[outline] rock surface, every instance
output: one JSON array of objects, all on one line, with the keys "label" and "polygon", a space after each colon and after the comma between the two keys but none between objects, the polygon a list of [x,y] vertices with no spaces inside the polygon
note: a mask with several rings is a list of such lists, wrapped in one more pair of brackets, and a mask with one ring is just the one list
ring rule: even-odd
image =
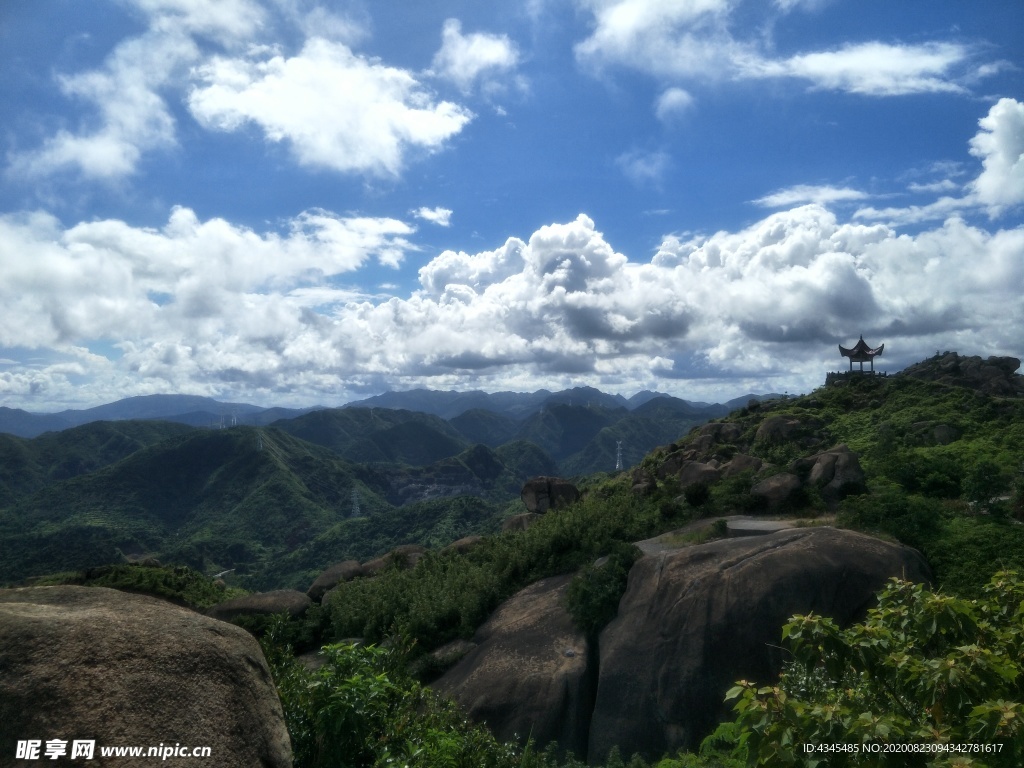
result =
[{"label": "rock surface", "polygon": [[319,602],[324,594],[343,582],[346,582],[363,575],[362,566],[354,559],[332,565],[319,575],[309,588],[306,593],[312,601]]},{"label": "rock surface", "polygon": [[961,356],[954,352],[948,352],[907,367],[896,375],[938,382],[949,385],[975,389],[985,394],[1008,397],[1024,395],[1024,377],[1016,373],[1021,363],[1020,359],[1012,357],[991,357],[984,359],[979,356]]},{"label": "rock surface", "polygon": [[795,460],[790,467],[791,471],[807,478],[807,482],[818,487],[824,500],[830,504],[835,504],[850,493],[863,493],[866,489],[866,476],[860,465],[858,455],[850,450],[845,444],[840,444],[828,450],[808,457]]},{"label": "rock surface", "polygon": [[521,591],[500,606],[473,638],[476,647],[432,685],[434,689],[457,700],[474,720],[486,722],[499,740],[524,740],[530,735],[539,746],[557,740],[561,749],[582,752],[586,749],[589,719],[594,696],[592,671],[588,666],[589,655],[585,638],[574,626],[564,606],[566,591],[571,575],[541,580]]},{"label": "rock surface", "polygon": [[426,552],[426,548],[420,545],[409,544],[405,545],[399,545],[386,554],[362,564],[362,576],[374,576],[390,565],[397,565],[402,569],[413,569]]},{"label": "rock surface", "polygon": [[453,542],[442,549],[442,553],[456,553],[462,555],[466,554],[481,545],[484,541],[484,537],[477,535],[471,535],[459,539]]},{"label": "rock surface", "polygon": [[[292,766],[291,748],[279,701],[265,660],[256,641],[244,630],[158,599],[95,587],[59,586],[0,590],[0,763],[14,757],[17,739],[66,740],[83,739],[96,740],[95,762],[60,759],[60,765],[101,765],[99,746],[210,746],[211,756],[202,762],[227,768],[284,768]],[[159,757],[128,760],[134,766],[167,766]]]},{"label": "rock surface", "polygon": [[624,754],[639,752],[650,758],[682,748],[692,748],[729,713],[723,702],[725,692],[739,678],[768,682],[779,672],[783,659],[778,648],[782,626],[793,614],[813,611],[835,618],[841,625],[859,619],[873,602],[874,595],[892,575],[922,582],[930,577],[925,563],[917,551],[854,533],[825,527],[788,530],[763,537],[728,539],[642,558],[633,566],[617,618],[600,635],[600,668],[595,709],[591,720],[588,759],[601,762],[616,743]]},{"label": "rock surface", "polygon": [[269,615],[285,613],[293,617],[299,616],[309,608],[312,602],[306,594],[295,590],[278,590],[270,592],[250,594],[216,604],[206,611],[207,616],[224,621],[228,621],[242,614]]},{"label": "rock surface", "polygon": [[771,508],[782,506],[802,485],[800,479],[791,473],[783,472],[769,477],[757,483],[751,490],[751,494],[763,498]]},{"label": "rock surface", "polygon": [[521,491],[521,498],[530,513],[543,514],[550,510],[566,507],[580,499],[580,491],[570,482],[561,478],[543,476],[530,479],[524,485]]},{"label": "rock surface", "polygon": [[[432,686],[457,700],[475,720],[487,722],[501,740],[532,737],[540,749],[552,740],[593,763],[604,762],[611,747],[617,744],[626,756],[637,751],[650,760],[681,748],[696,749],[700,740],[729,715],[723,696],[741,678],[767,683],[776,677],[784,660],[778,648],[783,624],[795,613],[819,612],[845,624],[861,618],[889,576],[925,582],[931,575],[917,551],[848,531],[816,526],[679,548],[670,535],[639,543],[645,555],[633,566],[617,617],[602,633],[596,651],[575,628],[563,605],[569,575],[537,582],[504,603],[473,639],[476,646]],[[743,519],[767,527],[787,522]]]}]

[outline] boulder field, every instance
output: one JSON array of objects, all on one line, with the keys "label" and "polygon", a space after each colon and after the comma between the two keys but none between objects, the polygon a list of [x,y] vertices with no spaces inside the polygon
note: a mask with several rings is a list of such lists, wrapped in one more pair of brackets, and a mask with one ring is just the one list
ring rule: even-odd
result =
[{"label": "boulder field", "polygon": [[[141,766],[201,763],[229,768],[284,768],[292,766],[291,746],[278,697],[266,662],[256,641],[245,630],[158,599],[99,587],[55,586],[0,590],[0,765],[13,764],[18,740],[66,740],[66,751],[60,765],[100,765],[125,762]],[[203,760],[147,758],[102,759],[99,747],[158,747],[210,747],[210,757]],[[69,760],[73,740],[95,741],[94,760]]]},{"label": "boulder field", "polygon": [[720,721],[731,718],[723,696],[737,679],[767,683],[777,676],[784,660],[779,647],[782,627],[793,614],[815,612],[846,624],[862,618],[889,577],[926,582],[931,574],[918,551],[857,533],[825,527],[790,529],[763,536],[728,539],[645,555],[633,565],[617,616],[601,633],[595,648],[573,625],[565,606],[564,594],[571,576],[559,577],[535,583],[508,600],[474,636],[475,648],[432,685],[464,706],[475,720],[486,722],[500,739],[533,737],[539,748],[556,739],[562,749],[600,763],[614,745],[625,755],[640,753],[650,760],[681,748],[693,749]]}]

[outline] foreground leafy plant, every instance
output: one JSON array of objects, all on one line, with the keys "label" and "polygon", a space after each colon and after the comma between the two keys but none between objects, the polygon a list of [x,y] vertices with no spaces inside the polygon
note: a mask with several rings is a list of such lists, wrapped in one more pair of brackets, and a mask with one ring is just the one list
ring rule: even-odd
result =
[{"label": "foreground leafy plant", "polygon": [[[927,591],[921,586],[895,579],[880,593],[878,607],[870,611],[866,621],[841,631],[832,620],[815,615],[795,616],[783,629],[783,639],[794,657],[775,686],[760,687],[743,680],[729,691],[753,763],[764,765],[893,766],[920,765],[1020,766],[1024,761],[1024,579],[1006,570],[992,578],[982,599],[970,601]],[[841,745],[846,751],[808,751],[805,745]],[[961,752],[959,745],[980,745],[980,752]],[[903,744],[911,751],[884,751]]]},{"label": "foreground leafy plant", "polygon": [[289,646],[280,642],[286,621],[283,617],[267,631],[262,644],[279,691],[297,768],[384,768],[392,765],[407,768],[432,768],[448,766],[455,768],[529,768],[542,765],[519,753],[515,746],[498,743],[483,727],[470,724],[455,705],[438,697],[410,677],[405,667],[406,653],[398,649],[342,643],[322,648],[323,666],[312,672],[293,657]]}]

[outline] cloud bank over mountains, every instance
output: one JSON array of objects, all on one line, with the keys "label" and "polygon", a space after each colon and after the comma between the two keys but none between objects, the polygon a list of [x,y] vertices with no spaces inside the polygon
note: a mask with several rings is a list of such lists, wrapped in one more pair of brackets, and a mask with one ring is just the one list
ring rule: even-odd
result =
[{"label": "cloud bank over mountains", "polygon": [[[1018,353],[1024,316],[1024,103],[1003,85],[1024,62],[1006,62],[992,43],[948,25],[901,35],[864,25],[851,35],[818,33],[817,20],[843,4],[833,0],[577,0],[565,5],[536,0],[500,8],[407,8],[394,20],[373,4],[259,0],[112,0],[96,7],[123,25],[106,38],[95,28],[54,44],[55,62],[13,59],[10,93],[24,98],[7,134],[0,213],[0,405],[52,410],[161,391],[284,404],[333,404],[390,388],[529,390],[586,384],[621,393],[653,388],[695,399],[723,400],[746,391],[810,390],[840,361],[834,347],[857,338],[887,344],[885,364],[894,369],[944,348],[989,355]],[[959,132],[912,165],[856,164],[939,130]],[[743,190],[728,218],[697,206],[720,190]],[[899,104],[924,115],[909,136],[885,131]],[[844,121],[879,133],[870,145],[839,129]],[[962,120],[938,124],[953,101]],[[624,240],[642,226],[646,239]]]},{"label": "cloud bank over mountains", "polygon": [[[371,260],[397,265],[416,250],[416,225],[395,219],[347,217],[319,210],[297,214],[284,234],[253,231],[221,219],[202,221],[188,208],[175,208],[160,230],[136,228],[115,219],[64,226],[47,214],[0,216],[0,300],[8,309],[0,320],[0,345],[59,349],[61,360],[16,374],[0,373],[0,386],[7,395],[68,397],[80,377],[87,392],[241,394],[267,401],[301,390],[307,399],[335,402],[362,392],[418,386],[524,390],[583,381],[608,390],[663,388],[672,378],[691,378],[688,392],[709,392],[725,383],[776,381],[792,389],[818,385],[838,343],[861,334],[903,351],[903,363],[942,347],[996,352],[1017,345],[1024,288],[1024,228],[987,230],[967,223],[953,211],[941,225],[906,235],[887,223],[840,219],[826,203],[848,195],[834,194],[770,215],[738,231],[699,236],[666,235],[651,259],[620,254],[585,213],[478,253],[445,251],[419,268],[419,288],[405,298],[365,295],[346,287],[345,278]],[[1024,135],[1024,104],[1003,98],[983,117],[969,150],[981,163],[959,204],[984,206],[993,215],[1022,201],[1020,136]],[[120,353],[113,359],[88,351],[93,340],[108,339]],[[417,216],[444,221],[449,212],[427,210]]]}]

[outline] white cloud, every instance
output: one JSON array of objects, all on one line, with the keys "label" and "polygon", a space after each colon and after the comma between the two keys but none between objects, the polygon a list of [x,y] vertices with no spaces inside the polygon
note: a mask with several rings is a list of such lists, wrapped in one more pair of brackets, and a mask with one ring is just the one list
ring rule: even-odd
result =
[{"label": "white cloud", "polygon": [[142,12],[148,28],[141,35],[124,40],[113,49],[101,67],[84,72],[57,76],[59,87],[68,98],[83,100],[94,109],[97,119],[85,121],[78,130],[60,129],[37,149],[9,155],[9,174],[33,179],[70,169],[86,178],[111,180],[133,175],[144,153],[175,146],[175,123],[163,93],[176,87],[202,54],[193,36],[201,36],[228,47],[253,34],[265,22],[262,7],[249,0],[225,0],[213,4],[204,0],[122,0],[125,4]]},{"label": "white cloud", "polygon": [[787,13],[797,9],[802,9],[808,11],[816,11],[820,9],[830,2],[830,0],[773,0],[775,6],[779,8],[782,12]]},{"label": "white cloud", "polygon": [[982,130],[970,141],[970,152],[982,160],[983,170],[972,186],[973,193],[981,204],[987,206],[991,216],[999,215],[1004,209],[1024,203],[1024,103],[1004,97],[991,108],[987,116],[978,121]]},{"label": "white cloud", "polygon": [[665,90],[658,98],[655,108],[655,115],[663,122],[670,122],[689,111],[694,102],[693,96],[681,88],[673,87]]},{"label": "white cloud", "polygon": [[854,218],[876,221],[884,221],[894,225],[916,224],[921,222],[941,220],[960,213],[971,206],[968,198],[957,198],[944,196],[933,202],[924,205],[898,206],[891,206],[883,208],[877,208],[873,206],[866,206],[858,209],[854,214]]},{"label": "white cloud", "polygon": [[125,4],[136,7],[145,13],[152,28],[168,33],[208,36],[223,44],[231,44],[250,37],[265,23],[265,12],[259,4],[250,0],[220,0],[213,2],[206,0],[122,0]]},{"label": "white cloud", "polygon": [[76,171],[87,178],[112,179],[133,174],[143,152],[175,145],[175,123],[159,91],[167,85],[175,71],[181,69],[197,57],[198,51],[189,37],[153,30],[118,45],[100,69],[59,78],[60,88],[67,96],[84,100],[95,108],[99,117],[99,127],[93,130],[85,128],[78,132],[61,130],[46,140],[39,149],[11,156],[9,172],[17,176],[33,178],[65,170]]},{"label": "white cloud", "polygon": [[629,180],[638,186],[658,185],[671,165],[671,157],[663,151],[648,152],[639,150],[635,150],[623,154],[616,158],[616,163]]},{"label": "white cloud", "polygon": [[197,78],[202,84],[193,89],[187,101],[194,116],[207,127],[231,132],[250,122],[259,126],[270,141],[288,141],[301,164],[346,172],[390,176],[399,174],[410,151],[438,151],[474,117],[470,111],[449,101],[437,102],[411,73],[353,53],[346,45],[312,38],[294,58],[262,52],[243,58],[219,57],[197,69]]},{"label": "white cloud", "polygon": [[753,201],[760,206],[772,208],[786,207],[806,203],[815,203],[823,205],[840,202],[865,199],[868,195],[861,191],[850,188],[840,188],[829,186],[796,185],[773,193]]},{"label": "white cloud", "polygon": [[461,21],[449,18],[444,24],[442,32],[442,46],[433,58],[431,73],[452,82],[465,94],[470,93],[476,85],[482,82],[493,87],[497,84],[495,79],[513,72],[520,60],[518,49],[507,36],[482,33],[461,34]]},{"label": "white cloud", "polygon": [[451,209],[440,207],[431,208],[421,207],[412,212],[413,216],[430,222],[442,227],[446,227],[450,226],[450,220],[453,213]]},{"label": "white cloud", "polygon": [[593,14],[595,26],[590,37],[576,45],[575,51],[578,61],[597,70],[610,65],[623,65],[663,77],[697,76],[713,77],[730,69],[729,63],[733,58],[741,55],[743,47],[729,36],[726,24],[732,2],[727,0],[578,0],[578,5]]},{"label": "white cloud", "polygon": [[[1009,209],[1024,203],[1024,103],[1007,98],[998,101],[979,122],[980,131],[970,140],[970,153],[981,160],[982,166],[980,174],[965,186],[966,194],[959,197],[943,196],[929,204],[879,209],[869,206],[859,209],[855,214],[856,218],[906,224],[942,219],[981,208],[986,209],[990,217],[996,218]],[[911,190],[917,192],[928,191],[939,192],[960,189],[960,185],[946,179],[930,185],[911,185]],[[941,167],[937,169],[960,173],[959,166]]]},{"label": "white cloud", "polygon": [[[733,13],[738,3],[728,0],[577,0],[577,5],[593,15],[593,33],[575,46],[576,58],[587,67],[599,71],[610,66],[625,66],[671,82],[792,78],[808,81],[811,87],[875,96],[889,96],[936,92],[967,93],[965,84],[990,76],[1001,69],[1002,63],[971,64],[976,52],[963,45],[946,42],[906,44],[871,41],[849,44],[836,50],[804,52],[787,58],[775,58],[761,38],[739,39],[732,30]],[[798,7],[815,11],[824,5],[814,0],[778,0],[775,5],[784,14]]]},{"label": "white cloud", "polygon": [[[406,238],[413,230],[400,220],[339,216],[321,210],[307,211],[293,220],[286,235],[257,233],[219,219],[200,221],[191,210],[177,207],[162,230],[136,228],[117,220],[88,221],[64,230],[56,219],[43,213],[0,216],[0,301],[7,309],[0,321],[0,346],[67,347],[98,339],[131,341],[139,346],[183,338],[203,340],[226,330],[230,337],[263,326],[273,335],[276,322],[283,329],[301,322],[301,310],[327,302],[330,278],[358,269],[369,257],[393,265],[414,247]],[[263,312],[268,301],[278,307],[275,312]],[[334,302],[352,295],[333,293]]]},{"label": "white cloud", "polygon": [[969,58],[969,52],[964,46],[950,43],[928,43],[920,45],[901,45],[876,42],[847,45],[837,50],[807,53],[782,60],[760,60],[747,67],[745,74],[755,77],[793,77],[809,80],[813,87],[874,96],[891,96],[911,94],[945,92],[962,93],[966,90],[952,78],[954,69]]},{"label": "white cloud", "polygon": [[[864,335],[908,362],[939,347],[991,354],[1013,352],[1024,313],[1024,228],[990,232],[955,218],[911,237],[882,224],[845,223],[814,203],[769,215],[745,229],[694,238],[666,237],[651,260],[634,260],[616,251],[587,216],[540,228],[526,239],[512,238],[497,249],[473,253],[445,251],[420,269],[420,289],[405,297],[371,297],[340,288],[335,280],[373,258],[387,260],[412,248],[409,225],[389,219],[343,218],[318,210],[299,215],[284,234],[258,233],[217,219],[201,221],[188,209],[176,209],[161,229],[142,229],[117,221],[86,222],[66,229],[45,213],[0,218],[0,346],[58,350],[61,366],[7,365],[0,374],[0,402],[23,405],[38,401],[177,391],[277,401],[296,391],[304,402],[337,402],[367,388],[428,386],[521,389],[588,383],[614,390],[664,389],[671,379],[686,379],[684,395],[713,397],[723,387],[806,389],[820,384],[825,370],[839,365],[834,345]],[[97,339],[117,343],[121,359],[108,360],[85,349]]]},{"label": "white cloud", "polygon": [[943,179],[938,181],[929,183],[921,183],[913,182],[908,185],[908,189],[912,192],[926,194],[935,194],[945,192],[950,192],[959,189],[959,185],[949,179]]}]

